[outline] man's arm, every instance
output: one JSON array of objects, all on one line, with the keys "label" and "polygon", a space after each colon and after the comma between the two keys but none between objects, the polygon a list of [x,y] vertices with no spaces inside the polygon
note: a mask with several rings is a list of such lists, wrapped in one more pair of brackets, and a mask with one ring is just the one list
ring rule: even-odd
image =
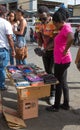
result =
[{"label": "man's arm", "polygon": [[43,41],[42,35],[39,31],[37,34],[38,38],[37,43],[38,41],[38,46],[42,47]]},{"label": "man's arm", "polygon": [[49,40],[47,44],[47,46],[45,50],[49,50],[53,49],[53,38],[49,38]]},{"label": "man's arm", "polygon": [[10,46],[12,50],[12,56],[14,57],[15,56],[15,52],[13,39],[11,34],[9,35],[7,35],[8,41]]}]

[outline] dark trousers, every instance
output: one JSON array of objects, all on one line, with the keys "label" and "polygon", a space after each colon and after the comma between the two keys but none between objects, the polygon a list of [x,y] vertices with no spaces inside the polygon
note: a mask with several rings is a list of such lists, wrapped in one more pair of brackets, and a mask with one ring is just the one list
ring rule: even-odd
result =
[{"label": "dark trousers", "polygon": [[62,92],[63,90],[63,96],[64,100],[63,98],[63,103],[65,106],[69,106],[69,90],[67,82],[67,69],[70,65],[70,63],[65,63],[67,64],[55,64],[54,69],[54,73],[55,77],[59,80],[59,84],[56,85],[55,99],[55,107],[58,108],[60,107],[60,103]]},{"label": "dark trousers", "polygon": [[80,44],[79,43],[79,32],[77,30],[74,35],[74,45]]},{"label": "dark trousers", "polygon": [[[46,51],[42,58],[43,60],[44,67],[46,72],[49,74],[55,73],[54,72],[54,63],[53,50],[49,50],[51,51]],[[50,96],[54,96],[54,85],[51,85],[51,91]]]}]

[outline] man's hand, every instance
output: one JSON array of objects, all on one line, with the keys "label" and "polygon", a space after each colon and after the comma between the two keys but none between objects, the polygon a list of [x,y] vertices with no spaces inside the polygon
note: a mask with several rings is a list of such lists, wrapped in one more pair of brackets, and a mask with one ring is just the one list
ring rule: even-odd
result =
[{"label": "man's hand", "polygon": [[16,53],[15,54],[15,50],[12,51],[12,56],[15,57]]}]

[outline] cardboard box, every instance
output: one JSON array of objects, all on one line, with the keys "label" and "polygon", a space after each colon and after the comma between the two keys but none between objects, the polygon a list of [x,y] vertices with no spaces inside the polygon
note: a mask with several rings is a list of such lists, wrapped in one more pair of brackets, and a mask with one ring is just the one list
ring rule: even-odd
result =
[{"label": "cardboard box", "polygon": [[29,100],[31,99],[24,100],[20,100],[18,97],[18,112],[22,119],[28,119],[38,117],[38,99],[33,99]]},{"label": "cardboard box", "polygon": [[9,128],[13,129],[17,129],[15,130],[22,128],[26,128],[26,125],[22,119],[16,116],[10,114],[3,111],[3,115],[4,115],[6,120],[9,127]]},{"label": "cardboard box", "polygon": [[16,110],[6,106],[3,106],[3,111],[6,113],[16,116],[18,116],[18,114]]},{"label": "cardboard box", "polygon": [[44,84],[46,85],[38,86],[31,86],[23,88],[20,87],[20,88],[21,89],[17,88],[17,93],[19,97],[21,100],[28,99],[38,99],[44,97],[50,96],[50,91],[51,85],[49,84]]}]

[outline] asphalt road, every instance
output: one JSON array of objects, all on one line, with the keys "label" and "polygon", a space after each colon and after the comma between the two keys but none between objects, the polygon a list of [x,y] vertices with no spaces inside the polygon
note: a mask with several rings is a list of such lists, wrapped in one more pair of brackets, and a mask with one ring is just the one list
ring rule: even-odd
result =
[{"label": "asphalt road", "polygon": [[[47,102],[46,104],[45,97],[43,100],[39,100],[38,102],[39,106],[39,114],[37,118],[36,118],[25,120],[26,125],[27,123],[27,128],[21,130],[80,130],[80,73],[77,69],[74,62],[78,47],[71,47],[71,51],[73,59],[73,61],[68,71],[68,81],[70,97],[70,102],[71,110],[67,111],[63,110],[59,110],[61,111],[55,113],[51,112],[47,112],[45,109],[46,106],[48,106]],[[7,78],[6,81],[6,82],[8,86],[8,90],[2,93],[3,103],[3,105],[5,105],[11,108],[16,109],[17,109],[17,94],[16,90],[14,86],[11,86],[10,82]],[[33,63],[43,68],[43,65],[41,57],[38,57],[34,52],[35,45],[30,45],[29,43],[28,48],[28,55],[27,62],[29,63]],[[1,113],[0,115],[0,130],[11,130],[8,127],[6,122]]]}]

